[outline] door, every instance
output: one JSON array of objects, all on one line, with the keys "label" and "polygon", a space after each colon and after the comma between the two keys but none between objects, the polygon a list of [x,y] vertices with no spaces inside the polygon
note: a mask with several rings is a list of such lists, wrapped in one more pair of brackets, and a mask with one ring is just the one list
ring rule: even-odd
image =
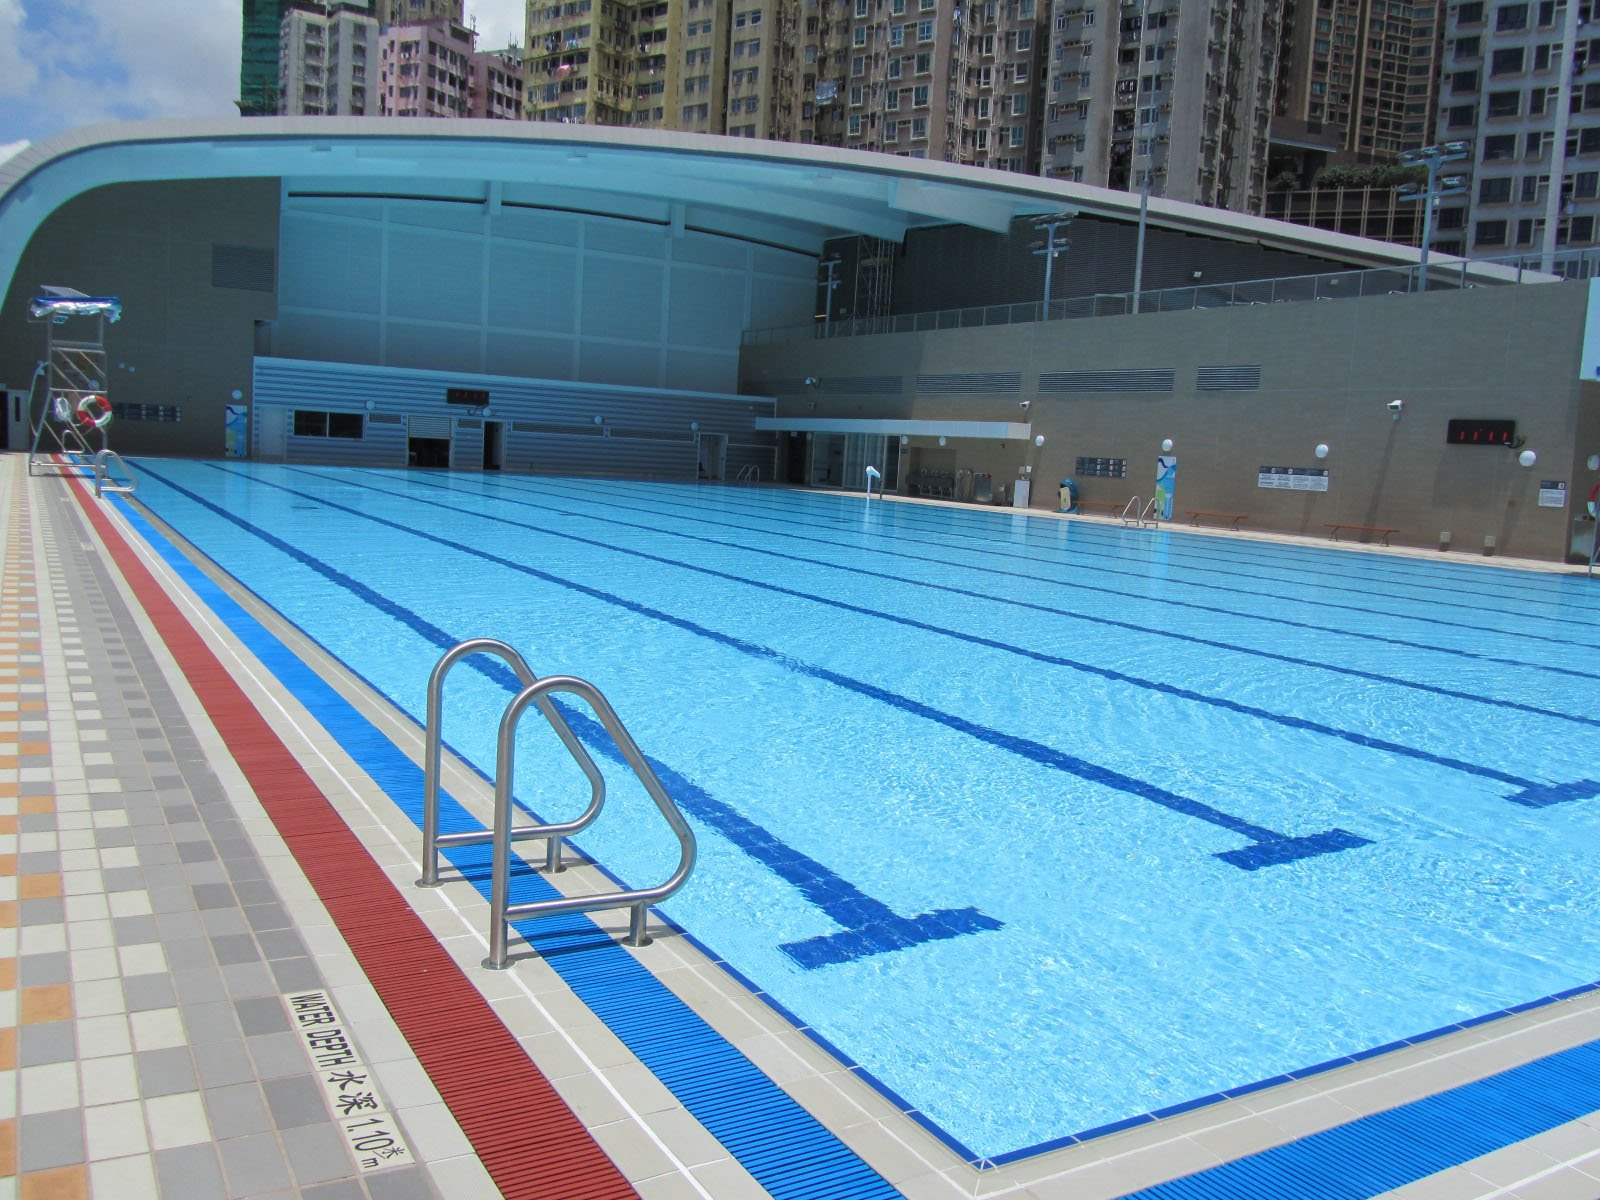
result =
[{"label": "door", "polygon": [[257,424],[259,439],[259,456],[265,461],[284,461],[286,454],[286,426],[291,411],[283,408],[257,405],[253,407],[252,418]]},{"label": "door", "polygon": [[697,433],[697,476],[700,480],[713,481],[722,481],[725,476],[727,445],[728,438],[726,434]]},{"label": "door", "polygon": [[504,462],[502,423],[497,421],[485,421],[483,428],[483,453],[482,470],[487,471],[496,471],[502,469]]}]

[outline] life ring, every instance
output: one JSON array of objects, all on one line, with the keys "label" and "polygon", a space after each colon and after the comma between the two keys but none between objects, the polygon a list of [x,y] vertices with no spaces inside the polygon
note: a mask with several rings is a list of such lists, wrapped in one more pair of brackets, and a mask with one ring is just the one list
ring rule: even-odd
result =
[{"label": "life ring", "polygon": [[1597,505],[1600,505],[1600,482],[1597,482],[1591,489],[1586,502],[1586,506],[1589,517],[1593,519],[1597,517]]},{"label": "life ring", "polygon": [[112,419],[112,409],[103,395],[91,394],[82,398],[75,407],[75,420],[85,428],[103,429]]}]

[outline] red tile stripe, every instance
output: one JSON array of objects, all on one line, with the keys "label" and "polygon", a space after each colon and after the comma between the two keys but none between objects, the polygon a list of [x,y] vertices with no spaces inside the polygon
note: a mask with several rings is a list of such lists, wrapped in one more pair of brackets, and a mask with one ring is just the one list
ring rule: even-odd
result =
[{"label": "red tile stripe", "polygon": [[165,642],[251,786],[490,1175],[507,1200],[637,1200],[637,1194],[391,882],[81,484],[73,480],[73,492],[124,577]]}]

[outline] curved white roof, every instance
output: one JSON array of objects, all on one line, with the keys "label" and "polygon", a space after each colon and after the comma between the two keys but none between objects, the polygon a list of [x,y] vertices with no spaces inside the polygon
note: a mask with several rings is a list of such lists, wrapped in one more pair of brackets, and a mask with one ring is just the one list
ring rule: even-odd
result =
[{"label": "curved white roof", "polygon": [[[85,191],[116,182],[280,176],[295,186],[371,194],[470,197],[492,204],[516,202],[654,219],[815,252],[832,236],[865,234],[896,240],[918,225],[963,223],[1000,232],[1017,216],[1070,209],[1089,215],[1136,220],[1137,194],[1017,174],[867,152],[718,136],[589,126],[460,119],[303,117],[148,121],[83,127],[26,147],[0,163],[0,287],[7,287],[24,248],[36,228],[60,205]],[[1416,263],[1417,249],[1153,197],[1147,215],[1152,226],[1324,257],[1358,267]]]}]

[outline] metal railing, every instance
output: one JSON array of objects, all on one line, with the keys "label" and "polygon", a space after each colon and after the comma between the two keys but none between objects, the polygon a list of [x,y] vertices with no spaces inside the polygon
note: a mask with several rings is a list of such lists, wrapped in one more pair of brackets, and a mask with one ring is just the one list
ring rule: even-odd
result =
[{"label": "metal railing", "polygon": [[[927,332],[1059,320],[1135,314],[1133,291],[1060,299],[872,317],[834,318],[828,323],[745,331],[741,340],[746,345],[898,333]],[[1139,291],[1138,314],[1413,293],[1422,289],[1419,266],[1399,266]],[[1540,271],[1537,253],[1492,260],[1447,259],[1429,264],[1427,290],[1457,290],[1474,286],[1548,282],[1600,273],[1600,250],[1560,254],[1550,272]]]},{"label": "metal railing", "polygon": [[[438,848],[489,842],[491,855],[489,955],[482,962],[489,969],[508,967],[509,921],[569,912],[585,912],[624,907],[631,909],[628,945],[647,946],[647,908],[679,891],[691,873],[698,853],[693,832],[604,696],[590,682],[567,676],[536,677],[519,654],[506,643],[491,639],[470,639],[445,652],[431,673],[428,687],[423,818],[424,848],[422,886],[438,886]],[[560,841],[592,825],[603,809],[606,791],[604,778],[550,698],[552,692],[574,695],[588,704],[679,840],[679,863],[667,880],[657,886],[513,904],[510,900],[511,842],[542,838],[547,840],[545,871],[561,871]],[[497,655],[509,663],[523,687],[504,709],[498,728],[492,829],[452,833],[438,832],[441,710],[444,678],[457,661],[480,651]],[[592,797],[584,813],[572,821],[517,827],[512,825],[515,736],[520,721],[529,706],[537,706],[590,781]]]},{"label": "metal railing", "polygon": [[755,464],[746,464],[736,473],[734,483],[759,483],[760,476],[759,471],[759,466]]},{"label": "metal railing", "polygon": [[1159,527],[1160,517],[1157,506],[1157,498],[1153,497],[1146,503],[1141,504],[1141,498],[1136,495],[1131,497],[1123,509],[1120,518],[1125,526],[1141,528],[1148,527]]},{"label": "metal railing", "polygon": [[[134,493],[137,488],[137,477],[123,459],[114,451],[108,448],[103,448],[94,454],[93,465],[96,498],[100,498],[104,493]],[[109,464],[113,459],[129,480],[126,484],[112,483]]]}]

